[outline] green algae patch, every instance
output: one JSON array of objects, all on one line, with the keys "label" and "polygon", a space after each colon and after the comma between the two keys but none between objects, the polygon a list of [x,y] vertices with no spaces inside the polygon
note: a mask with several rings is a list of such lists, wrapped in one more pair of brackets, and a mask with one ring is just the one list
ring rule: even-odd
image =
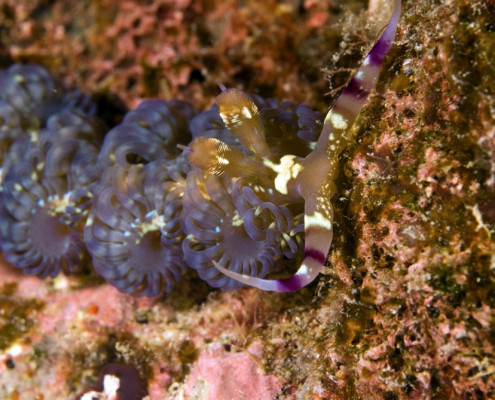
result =
[{"label": "green algae patch", "polygon": [[178,357],[181,363],[181,369],[178,374],[182,381],[190,371],[191,365],[195,362],[199,355],[199,349],[195,346],[194,342],[186,339],[180,346],[178,353]]},{"label": "green algae patch", "polygon": [[28,334],[35,322],[34,316],[44,305],[43,301],[36,299],[22,299],[15,296],[17,289],[17,283],[6,283],[0,289],[0,350],[6,349],[13,343]]},{"label": "green algae patch", "polygon": [[346,302],[342,311],[343,319],[337,329],[336,344],[350,351],[359,353],[362,349],[358,346],[364,341],[366,341],[369,331],[373,326],[374,309],[371,305],[360,302]]}]

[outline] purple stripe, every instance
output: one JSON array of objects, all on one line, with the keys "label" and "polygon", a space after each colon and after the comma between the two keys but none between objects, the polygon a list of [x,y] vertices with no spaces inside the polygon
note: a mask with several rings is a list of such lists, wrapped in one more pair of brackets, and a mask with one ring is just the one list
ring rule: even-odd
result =
[{"label": "purple stripe", "polygon": [[305,251],[303,261],[304,263],[304,259],[309,258],[310,258],[316,261],[320,264],[322,265],[325,263],[326,259],[326,255],[324,254],[320,251],[316,249],[312,248],[307,248],[309,249],[305,249]]},{"label": "purple stripe", "polygon": [[295,275],[290,278],[277,281],[277,287],[276,291],[279,292],[291,292],[296,291],[300,289],[303,287],[301,277],[296,275]]},{"label": "purple stripe", "polygon": [[383,61],[385,57],[389,51],[391,47],[392,43],[382,37],[375,45],[370,52],[367,57],[371,65],[379,66]]},{"label": "purple stripe", "polygon": [[356,99],[362,99],[366,98],[369,94],[370,92],[362,87],[362,82],[358,79],[354,77],[355,78],[352,78],[347,88],[343,91],[342,95],[349,95]]}]

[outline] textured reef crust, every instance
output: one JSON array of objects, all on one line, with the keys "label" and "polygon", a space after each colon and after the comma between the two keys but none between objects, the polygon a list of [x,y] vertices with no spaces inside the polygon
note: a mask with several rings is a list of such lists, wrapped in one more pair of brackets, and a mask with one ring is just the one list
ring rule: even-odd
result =
[{"label": "textured reef crust", "polygon": [[[489,1],[447,0],[405,1],[395,44],[385,62],[376,88],[355,124],[356,141],[340,156],[341,169],[335,199],[335,236],[325,270],[313,284],[293,294],[268,293],[246,288],[226,292],[213,289],[193,274],[186,274],[173,291],[157,298],[137,298],[121,293],[89,271],[42,280],[19,273],[5,262],[0,265],[0,398],[16,400],[79,398],[88,388],[109,394],[122,376],[128,374],[139,399],[143,384],[150,399],[486,399],[495,398],[495,63],[495,9]],[[44,1],[20,2],[7,0],[0,4],[0,60],[4,67],[14,62],[38,63],[82,88],[99,104],[100,116],[112,127],[121,120],[124,110],[146,97],[190,99],[200,110],[211,104],[218,93],[216,82],[280,100],[305,101],[324,113],[379,34],[391,12],[389,1],[354,2],[324,1],[281,2],[149,1]],[[325,83],[320,68],[327,67]]]}]

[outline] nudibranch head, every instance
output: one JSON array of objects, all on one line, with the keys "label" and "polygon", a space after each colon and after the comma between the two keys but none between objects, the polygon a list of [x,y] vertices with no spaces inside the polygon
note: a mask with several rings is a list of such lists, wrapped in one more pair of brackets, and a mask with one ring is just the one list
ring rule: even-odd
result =
[{"label": "nudibranch head", "polygon": [[[215,128],[204,133],[197,129],[193,130],[194,140],[185,148],[188,160],[196,169],[188,175],[186,192],[183,200],[184,208],[184,229],[187,235],[183,244],[184,255],[188,265],[197,270],[200,276],[211,285],[225,289],[238,288],[240,284],[216,268],[215,264],[222,265],[226,270],[255,278],[260,278],[281,267],[285,260],[301,255],[304,244],[302,232],[303,199],[299,195],[279,190],[279,182],[274,180],[280,172],[275,160],[284,159],[283,164],[297,157],[284,158],[285,152],[290,151],[302,157],[310,153],[313,144],[304,139],[316,136],[305,133],[314,127],[298,115],[296,106],[288,102],[277,105],[272,100],[264,101],[256,96],[248,95],[237,90],[225,89],[217,100],[218,114],[211,113],[211,119],[217,118]],[[309,112],[309,108],[301,108],[304,119],[317,113]],[[223,122],[229,129],[221,128]],[[219,132],[222,139],[214,136]],[[201,114],[194,119],[203,119]]]}]

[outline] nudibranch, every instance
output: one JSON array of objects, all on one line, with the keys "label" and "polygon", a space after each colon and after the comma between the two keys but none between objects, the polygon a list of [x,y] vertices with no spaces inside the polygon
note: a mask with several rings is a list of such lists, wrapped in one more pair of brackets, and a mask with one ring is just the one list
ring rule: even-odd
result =
[{"label": "nudibranch", "polygon": [[[221,101],[209,111],[198,115],[191,122],[191,129],[194,139],[185,149],[189,162],[197,168],[188,174],[185,194],[183,198],[183,228],[186,234],[183,244],[184,257],[188,265],[197,271],[200,277],[212,286],[227,290],[239,288],[242,284],[217,270],[213,263],[219,263],[228,270],[250,276],[263,277],[269,273],[280,269],[291,259],[295,259],[303,252],[303,218],[304,204],[302,198],[292,198],[276,191],[273,182],[274,175],[268,171],[271,177],[265,177],[266,166],[245,154],[249,149],[260,144],[255,140],[249,145],[244,137],[223,121],[221,116],[226,104]],[[305,106],[296,107],[293,103],[285,102],[279,105],[271,99],[264,100],[254,95],[248,95],[238,91],[228,91],[237,95],[240,101],[256,110],[256,121],[266,139],[261,150],[276,160],[284,154],[293,153],[302,158],[310,153],[313,145],[320,115]]]},{"label": "nudibranch", "polygon": [[248,96],[239,90],[222,88],[222,92],[217,98],[217,104],[220,115],[226,126],[242,146],[241,151],[215,138],[196,138],[186,149],[188,159],[192,165],[202,170],[207,174],[219,177],[225,176],[231,179],[240,181],[247,178],[254,180],[262,187],[272,189],[272,197],[280,203],[304,200],[304,219],[305,247],[301,266],[292,277],[285,279],[268,280],[254,274],[228,268],[222,261],[212,261],[217,270],[226,276],[246,285],[268,291],[287,292],[296,291],[312,282],[320,272],[324,264],[332,242],[334,213],[331,200],[336,190],[334,181],[338,172],[338,156],[352,139],[351,130],[358,115],[376,84],[383,61],[393,44],[401,11],[401,0],[395,0],[394,11],[384,31],[345,90],[327,113],[321,133],[312,152],[303,158],[294,154],[278,156],[267,143],[263,121],[257,106]]}]

